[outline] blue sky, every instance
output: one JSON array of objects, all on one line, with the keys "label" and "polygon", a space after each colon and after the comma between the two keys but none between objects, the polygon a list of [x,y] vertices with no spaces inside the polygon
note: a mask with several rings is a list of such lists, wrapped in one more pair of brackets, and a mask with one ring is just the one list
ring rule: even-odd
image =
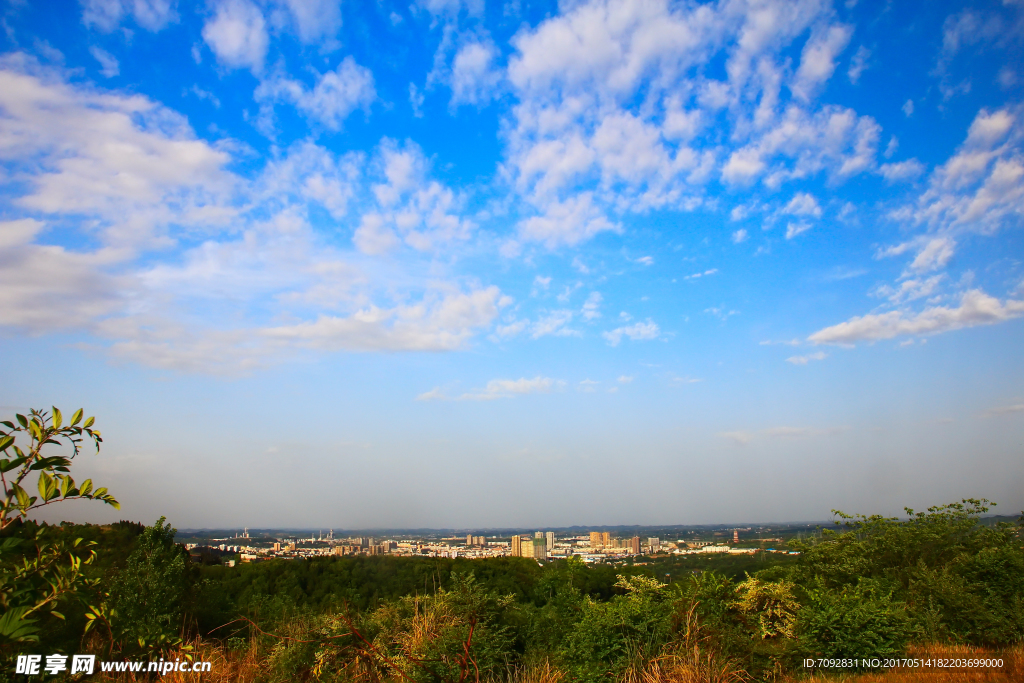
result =
[{"label": "blue sky", "polygon": [[887,513],[984,495],[1009,514],[1024,508],[1024,235],[1024,4],[1013,2],[646,1],[337,3],[330,0],[85,0],[3,3],[0,68],[0,349],[4,369],[0,400],[6,414],[51,404],[95,414],[106,439],[103,452],[76,462],[123,501],[122,513],[87,505],[54,510],[46,519],[169,519],[178,526],[547,526],[824,519],[831,509]]}]

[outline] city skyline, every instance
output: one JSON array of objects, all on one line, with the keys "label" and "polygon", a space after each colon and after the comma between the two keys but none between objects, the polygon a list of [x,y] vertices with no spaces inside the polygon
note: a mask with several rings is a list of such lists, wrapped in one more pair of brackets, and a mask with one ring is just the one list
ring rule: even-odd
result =
[{"label": "city skyline", "polygon": [[1024,5],[1018,2],[909,2],[588,0],[575,2],[209,0],[203,3],[59,0],[4,5],[0,52],[0,292],[1,420],[32,408],[85,409],[105,436],[102,453],[79,455],[72,472],[111,489],[122,510],[82,502],[42,510],[40,520],[171,522],[176,527],[518,528],[689,524],[828,519],[831,511],[892,515],[972,497],[995,500],[994,515],[1024,510],[1024,110]]}]

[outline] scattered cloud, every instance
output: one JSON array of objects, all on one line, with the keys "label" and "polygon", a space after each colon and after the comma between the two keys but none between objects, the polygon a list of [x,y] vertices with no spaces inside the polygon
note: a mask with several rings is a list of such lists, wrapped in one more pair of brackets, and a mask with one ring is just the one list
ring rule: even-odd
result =
[{"label": "scattered cloud", "polygon": [[824,360],[828,355],[824,352],[816,352],[811,354],[800,356],[792,356],[786,359],[786,362],[796,365],[807,365],[809,361],[816,360]]},{"label": "scattered cloud", "polygon": [[879,168],[879,172],[889,183],[902,182],[916,179],[924,173],[925,169],[924,165],[916,159],[910,159],[902,162],[882,164]]},{"label": "scattered cloud", "polygon": [[264,116],[270,116],[267,108],[278,102],[290,103],[311,121],[333,131],[339,130],[347,117],[358,108],[367,111],[376,98],[373,75],[368,69],[357,64],[350,55],[343,59],[336,69],[317,76],[315,85],[309,89],[299,81],[290,78],[280,70],[261,82],[253,97],[265,107]]},{"label": "scattered cloud", "polygon": [[877,296],[884,297],[897,304],[931,296],[935,293],[938,287],[945,278],[944,273],[927,278],[921,279],[907,279],[900,282],[899,286],[894,288],[887,285],[883,285],[877,288],[874,293]]},{"label": "scattered cloud", "polygon": [[732,233],[731,239],[734,244],[739,244],[745,242],[748,238],[748,231],[745,229],[740,229]]},{"label": "scattered cloud", "polygon": [[549,393],[552,389],[564,386],[564,382],[541,376],[537,376],[531,379],[521,378],[516,380],[504,379],[497,379],[489,381],[483,390],[468,392],[457,397],[457,400],[492,400],[539,393]]},{"label": "scattered cloud", "polygon": [[1024,413],[1024,403],[1017,404],[1013,404],[995,407],[984,412],[983,415],[988,417],[999,416],[1015,415]]},{"label": "scattered cloud", "polygon": [[91,46],[89,49],[90,53],[99,63],[101,68],[100,73],[107,78],[111,78],[120,74],[120,66],[118,60],[110,53],[97,46]]},{"label": "scattered cloud", "polygon": [[626,384],[630,383],[634,380],[633,376],[622,375],[616,380],[621,384]]},{"label": "scattered cloud", "polygon": [[435,387],[434,389],[420,394],[414,400],[420,401],[443,400],[447,400],[448,397],[444,394],[440,387]]},{"label": "scattered cloud", "polygon": [[383,309],[372,306],[345,317],[321,315],[315,321],[265,328],[260,333],[273,342],[283,342],[328,351],[446,351],[461,349],[476,331],[489,326],[497,316],[501,304],[499,288],[493,286],[464,294],[454,294],[446,296],[430,306],[423,304]]},{"label": "scattered cloud", "polygon": [[602,316],[599,309],[602,301],[602,295],[598,292],[591,292],[582,307],[581,313],[584,320],[591,321]]},{"label": "scattered cloud", "polygon": [[812,225],[806,222],[788,222],[785,235],[785,239],[789,240],[811,229]]},{"label": "scattered cloud", "polygon": [[660,329],[657,324],[648,319],[646,322],[638,322],[629,326],[623,326],[601,334],[608,342],[612,346],[617,346],[621,341],[624,336],[634,341],[656,339],[660,334]]},{"label": "scattered cloud", "polygon": [[729,431],[727,432],[720,432],[719,436],[733,441],[741,445],[745,445],[754,439],[754,434],[746,431]]},{"label": "scattered cloud", "polygon": [[845,427],[819,428],[782,426],[753,431],[749,430],[741,430],[720,432],[718,436],[732,441],[740,445],[746,445],[757,439],[802,438],[820,436],[834,436],[849,430]]},{"label": "scattered cloud", "polygon": [[155,32],[178,20],[174,0],[80,0],[83,9],[82,20],[85,25],[107,33],[113,31],[126,19],[130,17],[139,26],[149,31]]},{"label": "scattered cloud", "polygon": [[894,311],[851,318],[850,320],[821,330],[808,337],[808,341],[817,344],[829,344],[852,345],[858,342],[868,342],[908,335],[930,335],[974,326],[996,324],[1024,315],[1024,302],[1010,299],[1003,302],[976,289],[964,293],[957,307],[934,306],[915,313],[904,311]]},{"label": "scattered cloud", "polygon": [[738,315],[740,311],[732,310],[728,310],[723,307],[710,307],[702,311],[716,317],[723,321],[734,315]]},{"label": "scattered cloud", "polygon": [[496,65],[496,61],[500,55],[499,51],[492,41],[486,40],[478,42],[469,42],[459,49],[452,63],[449,83],[452,91],[450,104],[454,108],[460,105],[484,106],[496,95],[502,78],[502,72]]},{"label": "scattered cloud", "polygon": [[248,68],[255,73],[262,72],[269,45],[269,36],[264,16],[257,5],[247,0],[220,0],[214,4],[214,14],[202,28],[202,36],[206,44],[214,53],[220,63],[231,68]]},{"label": "scattered cloud", "polygon": [[860,77],[864,71],[868,68],[871,51],[863,45],[860,45],[850,62],[847,74],[851,83],[856,85],[859,81]]},{"label": "scattered cloud", "polygon": [[568,327],[574,316],[573,310],[558,310],[550,311],[543,315],[532,325],[530,333],[531,338],[538,339],[544,336],[579,336],[579,332]]},{"label": "scattered cloud", "polygon": [[719,270],[714,268],[700,272],[685,276],[683,279],[688,280],[695,279],[712,275],[716,274]]},{"label": "scattered cloud", "polygon": [[423,152],[414,142],[408,141],[403,145],[385,138],[378,150],[375,165],[382,181],[370,187],[377,206],[364,212],[353,236],[353,242],[362,253],[374,255],[392,252],[402,243],[420,252],[433,252],[446,244],[469,239],[476,225],[460,215],[463,198],[446,186],[430,178],[430,164]]}]

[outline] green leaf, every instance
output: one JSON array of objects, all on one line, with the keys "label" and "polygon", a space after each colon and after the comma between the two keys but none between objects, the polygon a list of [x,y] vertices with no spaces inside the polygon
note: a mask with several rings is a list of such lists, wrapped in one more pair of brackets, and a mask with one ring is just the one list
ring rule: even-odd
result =
[{"label": "green leaf", "polygon": [[16,414],[16,418],[22,427],[23,428],[28,428],[28,421],[25,416],[20,414]]},{"label": "green leaf", "polygon": [[94,423],[95,419],[94,417],[90,417],[88,418],[87,418],[83,426],[83,428],[87,428],[91,427]]},{"label": "green leaf", "polygon": [[14,424],[9,421],[0,421],[0,424],[2,424],[8,428],[11,429],[15,429]]},{"label": "green leaf", "polygon": [[107,494],[107,488],[105,487],[100,487],[102,488],[97,489],[94,495],[94,497],[101,498],[105,495]]},{"label": "green leaf", "polygon": [[80,408],[73,414],[71,422],[71,426],[75,426],[82,420],[83,410]]},{"label": "green leaf", "polygon": [[93,484],[91,479],[86,479],[82,484],[80,488],[80,495],[85,496],[89,496],[92,491]]},{"label": "green leaf", "polygon": [[38,481],[38,488],[44,502],[51,500],[57,496],[56,484],[52,476],[45,472],[41,472]]},{"label": "green leaf", "polygon": [[15,440],[13,436],[5,436],[0,439],[0,451],[6,450],[10,445],[14,443],[14,439]]},{"label": "green leaf", "polygon": [[12,483],[11,489],[18,501],[19,506],[23,508],[28,508],[32,503],[32,501],[25,490],[17,483]]},{"label": "green leaf", "polygon": [[14,641],[26,642],[27,641],[38,641],[38,636],[36,635],[38,628],[34,626],[34,620],[23,618],[28,610],[28,607],[17,607],[7,610],[0,618],[0,635]]},{"label": "green leaf", "polygon": [[58,429],[62,426],[63,420],[61,411],[54,406],[52,409],[53,410],[52,419],[53,427]]},{"label": "green leaf", "polygon": [[27,460],[23,457],[19,457],[12,459],[0,460],[0,472],[6,473],[11,470],[22,466]]}]

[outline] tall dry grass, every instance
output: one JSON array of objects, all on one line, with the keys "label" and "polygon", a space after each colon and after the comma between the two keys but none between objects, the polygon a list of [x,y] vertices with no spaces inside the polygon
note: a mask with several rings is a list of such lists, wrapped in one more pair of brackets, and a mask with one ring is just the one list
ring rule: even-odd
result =
[{"label": "tall dry grass", "polygon": [[[213,641],[195,640],[190,643],[191,651],[180,650],[165,656],[166,660],[184,659],[188,657],[197,662],[211,662],[211,671],[204,673],[196,673],[170,672],[166,675],[155,678],[163,683],[246,683],[256,683],[267,679],[267,657],[269,653],[257,639],[252,639],[245,648],[231,649]],[[153,674],[117,673],[105,673],[99,672],[96,680],[113,683],[132,683],[155,680]]]}]

